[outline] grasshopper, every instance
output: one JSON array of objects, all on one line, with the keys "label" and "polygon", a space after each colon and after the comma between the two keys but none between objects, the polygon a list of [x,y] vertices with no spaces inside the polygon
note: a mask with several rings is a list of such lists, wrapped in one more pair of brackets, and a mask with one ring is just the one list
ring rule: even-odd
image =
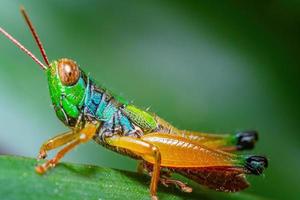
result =
[{"label": "grasshopper", "polygon": [[172,179],[171,174],[178,173],[196,182],[214,190],[226,192],[235,192],[247,188],[249,184],[246,179],[247,174],[260,175],[268,165],[268,160],[265,156],[233,154],[234,152],[253,148],[258,139],[257,131],[244,131],[226,134],[212,134],[182,130],[178,129],[155,114],[137,107],[98,84],[87,74],[83,71],[75,61],[67,58],[63,58],[49,62],[45,51],[36,31],[23,7],[21,12],[38,46],[44,60],[44,64],[18,41],[0,26],[0,32],[34,60],[46,73],[53,107],[58,118],[68,127],[69,131],[58,135],[44,142],[40,148],[38,159],[46,159],[48,151],[58,148],[63,147],[53,158],[35,167],[36,173],[43,174],[48,170],[56,166],[63,157],[77,146],[91,140],[107,148],[135,159],[139,160],[138,171],[142,173],[146,173],[151,176],[150,191],[151,200],[157,199],[157,187],[159,183],[166,186],[174,185],[185,192],[191,192],[192,188],[180,180]]}]

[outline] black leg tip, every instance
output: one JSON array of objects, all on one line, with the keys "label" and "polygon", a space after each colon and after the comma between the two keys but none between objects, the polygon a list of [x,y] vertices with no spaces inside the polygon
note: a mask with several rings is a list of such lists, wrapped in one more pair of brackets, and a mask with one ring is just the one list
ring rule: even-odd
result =
[{"label": "black leg tip", "polygon": [[258,132],[256,131],[242,131],[244,132],[239,132],[236,134],[237,140],[237,149],[240,150],[249,150],[254,148],[255,144],[258,140]]},{"label": "black leg tip", "polygon": [[262,174],[265,168],[266,169],[268,166],[268,159],[266,157],[262,156],[249,156],[246,160],[245,167],[251,174],[258,175]]}]

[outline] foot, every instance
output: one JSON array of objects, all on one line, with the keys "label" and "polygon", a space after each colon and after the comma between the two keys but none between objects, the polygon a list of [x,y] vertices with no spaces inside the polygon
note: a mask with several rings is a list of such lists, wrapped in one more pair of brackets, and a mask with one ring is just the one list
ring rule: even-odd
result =
[{"label": "foot", "polygon": [[38,158],[38,160],[42,160],[46,159],[47,155],[47,152],[43,150],[42,149],[39,153]]},{"label": "foot", "polygon": [[42,164],[35,167],[35,171],[39,174],[43,174],[47,172],[46,171],[50,168],[51,168],[55,167],[58,161],[54,158],[50,160],[49,160],[46,162]]},{"label": "foot", "polygon": [[154,196],[151,196],[151,200],[159,200],[157,196],[156,195],[152,195]]},{"label": "foot", "polygon": [[169,185],[174,185],[182,191],[187,193],[191,193],[193,189],[186,184],[178,180],[171,179],[167,177],[161,177],[159,181],[164,185],[164,186],[169,187]]}]

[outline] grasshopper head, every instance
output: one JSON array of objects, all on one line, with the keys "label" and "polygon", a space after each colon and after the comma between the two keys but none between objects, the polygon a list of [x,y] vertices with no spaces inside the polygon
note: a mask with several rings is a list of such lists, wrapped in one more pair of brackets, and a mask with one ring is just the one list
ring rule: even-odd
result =
[{"label": "grasshopper head", "polygon": [[40,61],[35,55],[22,45],[22,44],[6,31],[0,27],[0,34],[2,34],[7,38],[36,62],[42,69],[46,71],[48,79],[51,99],[56,113],[60,120],[64,122],[67,126],[74,127],[80,116],[85,97],[85,91],[87,83],[87,77],[84,73],[73,60],[64,58],[50,63],[47,57],[46,53],[34,27],[31,22],[28,15],[23,7],[21,7],[21,12],[37,44],[41,54],[45,62],[45,64]]},{"label": "grasshopper head", "polygon": [[53,105],[56,113],[59,119],[65,124],[72,127],[76,125],[77,120],[81,113],[81,109],[84,103],[85,93],[87,82],[87,78],[83,71],[79,68],[75,61],[70,59],[64,58],[51,62],[49,66],[46,70],[47,75],[50,94]]}]

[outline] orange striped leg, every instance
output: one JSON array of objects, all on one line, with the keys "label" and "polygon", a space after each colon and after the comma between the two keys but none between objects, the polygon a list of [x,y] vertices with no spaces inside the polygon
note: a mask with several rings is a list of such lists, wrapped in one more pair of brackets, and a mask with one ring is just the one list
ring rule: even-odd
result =
[{"label": "orange striped leg", "polygon": [[47,156],[47,152],[50,150],[57,148],[66,144],[70,142],[75,139],[78,135],[80,133],[76,133],[72,131],[68,131],[68,132],[63,133],[52,138],[43,143],[44,144],[40,147],[39,156],[38,154],[38,159],[45,159]]},{"label": "orange striped leg", "polygon": [[156,146],[137,138],[124,136],[115,136],[113,137],[107,138],[106,140],[109,145],[129,150],[143,157],[144,158],[149,158],[154,161],[153,162],[153,172],[151,180],[150,189],[150,193],[152,200],[158,200],[157,193],[157,187],[160,175],[161,154],[159,150]]},{"label": "orange striped leg", "polygon": [[73,149],[80,144],[84,143],[92,139],[96,132],[98,126],[93,124],[87,124],[84,128],[77,133],[76,132],[75,137],[69,144],[59,151],[55,157],[41,165],[39,165],[35,168],[37,173],[42,174],[46,172],[49,168],[52,168],[56,166],[56,165],[65,155],[67,153]]}]

